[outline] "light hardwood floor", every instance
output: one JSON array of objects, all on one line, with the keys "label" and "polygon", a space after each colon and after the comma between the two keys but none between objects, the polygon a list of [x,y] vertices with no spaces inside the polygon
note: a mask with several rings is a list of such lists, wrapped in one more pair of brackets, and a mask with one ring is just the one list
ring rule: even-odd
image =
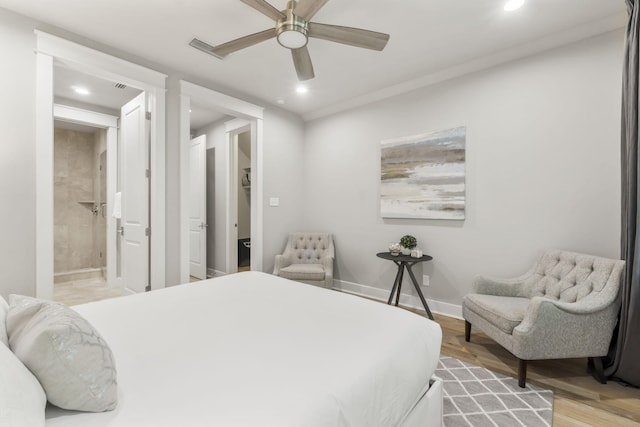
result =
[{"label": "light hardwood floor", "polygon": [[[568,359],[564,360],[534,361],[528,363],[527,382],[549,389],[554,391],[553,427],[578,426],[582,427],[589,426],[605,427],[622,426],[640,426],[640,389],[629,387],[610,381],[605,385],[600,384],[586,372],[586,359]],[[441,315],[434,315],[435,320],[441,325],[443,332],[443,341],[441,353],[513,377],[517,377],[517,362],[515,357],[487,336],[472,328],[471,342],[467,343],[464,339],[464,321]]]}]

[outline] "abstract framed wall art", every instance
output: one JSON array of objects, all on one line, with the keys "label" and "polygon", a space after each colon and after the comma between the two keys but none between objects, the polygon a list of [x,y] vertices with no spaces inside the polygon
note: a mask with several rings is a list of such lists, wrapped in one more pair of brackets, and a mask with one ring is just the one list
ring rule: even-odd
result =
[{"label": "abstract framed wall art", "polygon": [[459,127],[431,133],[381,141],[380,196],[380,210],[382,218],[405,218],[465,220],[465,169],[466,127]]}]

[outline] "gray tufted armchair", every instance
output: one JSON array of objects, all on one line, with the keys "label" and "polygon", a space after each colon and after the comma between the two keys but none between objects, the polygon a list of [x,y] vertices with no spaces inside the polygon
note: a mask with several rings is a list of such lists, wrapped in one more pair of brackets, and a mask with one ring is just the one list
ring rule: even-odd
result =
[{"label": "gray tufted armchair", "polygon": [[606,356],[617,319],[620,304],[619,291],[625,262],[576,253],[551,249],[546,251],[538,263],[525,275],[512,279],[502,279],[478,276],[474,283],[474,293],[465,295],[462,306],[465,323],[465,340],[470,341],[471,324],[477,327],[517,357],[519,362],[518,377],[520,387],[524,387],[526,380],[526,361],[532,360],[589,357],[589,369],[594,369],[594,376],[602,383],[606,382],[602,369],[602,356]]},{"label": "gray tufted armchair", "polygon": [[292,233],[289,237],[287,245],[282,255],[276,255],[273,274],[281,277],[331,289],[333,285],[333,265],[335,254],[332,235],[324,233],[298,232],[300,233]]}]

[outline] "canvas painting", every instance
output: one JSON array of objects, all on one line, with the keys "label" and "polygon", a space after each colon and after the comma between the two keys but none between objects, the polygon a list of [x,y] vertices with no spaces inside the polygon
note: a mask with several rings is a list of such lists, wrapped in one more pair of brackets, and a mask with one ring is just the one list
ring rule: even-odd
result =
[{"label": "canvas painting", "polygon": [[432,133],[382,141],[381,145],[380,208],[382,217],[391,218],[411,218],[461,220],[465,219],[465,161],[466,127],[459,127]]}]

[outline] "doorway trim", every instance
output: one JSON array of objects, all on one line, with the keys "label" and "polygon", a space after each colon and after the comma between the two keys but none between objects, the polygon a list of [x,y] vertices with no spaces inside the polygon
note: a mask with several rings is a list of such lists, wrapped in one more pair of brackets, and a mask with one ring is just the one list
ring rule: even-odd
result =
[{"label": "doorway trim", "polygon": [[47,299],[53,298],[54,252],[53,224],[53,83],[54,63],[97,77],[122,83],[147,92],[149,96],[148,111],[152,112],[150,124],[150,166],[152,170],[150,181],[150,203],[152,215],[150,219],[153,243],[150,247],[150,263],[151,267],[150,284],[152,289],[164,288],[165,284],[165,89],[166,75],[141,66],[35,29],[36,41],[36,257],[36,297]]},{"label": "doorway trim", "polygon": [[[263,257],[263,157],[263,107],[258,106],[216,91],[181,80],[180,85],[181,102],[180,103],[180,200],[181,204],[180,217],[180,277],[182,284],[189,281],[189,251],[188,228],[188,149],[190,138],[190,129],[189,112],[191,101],[195,101],[200,105],[215,109],[249,123],[251,130],[251,180],[252,184],[251,197],[251,270],[262,271]],[[228,232],[225,246],[229,252],[232,245],[236,248],[237,242],[229,242]],[[228,229],[230,219],[227,215],[225,221]],[[229,180],[229,172],[226,179]]]}]

